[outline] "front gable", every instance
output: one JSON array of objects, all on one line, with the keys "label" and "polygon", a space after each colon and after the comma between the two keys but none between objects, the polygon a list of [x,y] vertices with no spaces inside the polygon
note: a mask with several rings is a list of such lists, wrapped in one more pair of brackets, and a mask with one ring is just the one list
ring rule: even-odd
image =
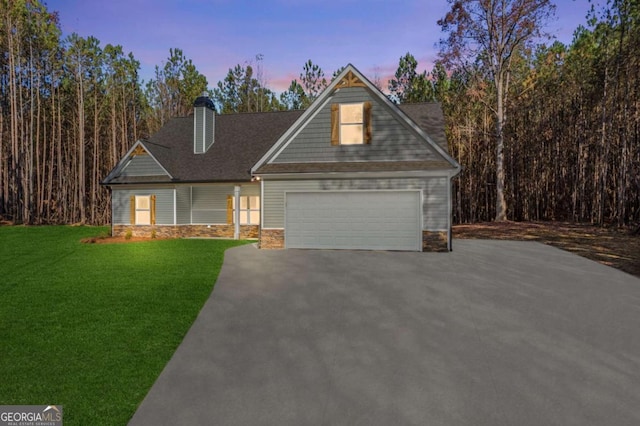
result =
[{"label": "front gable", "polygon": [[[412,160],[417,161],[442,160],[441,156],[432,147],[427,144],[405,123],[397,118],[387,107],[383,105],[363,87],[352,87],[338,90],[322,105],[315,117],[303,125],[298,133],[291,138],[283,149],[271,159],[270,163],[317,162],[367,161],[399,161]],[[370,130],[370,141],[359,144],[332,144],[332,110],[336,110],[335,106],[361,103],[371,105]]]},{"label": "front gable", "polygon": [[[297,171],[304,170],[303,164],[317,164],[322,163],[331,168],[330,163],[381,163],[412,162],[422,168],[429,162],[441,168],[459,168],[458,164],[415,123],[353,67],[349,65],[320,96],[316,101],[276,143],[272,149],[254,166],[253,171],[258,174],[272,170],[285,170],[284,164],[298,164]],[[358,124],[363,132],[362,143],[350,144],[336,143],[336,136],[343,124],[337,120],[337,110],[345,105],[363,105],[362,122]]]},{"label": "front gable", "polygon": [[152,154],[142,141],[137,141],[103,182],[105,184],[130,183],[137,183],[147,181],[168,181],[172,179],[171,175],[168,172]]}]

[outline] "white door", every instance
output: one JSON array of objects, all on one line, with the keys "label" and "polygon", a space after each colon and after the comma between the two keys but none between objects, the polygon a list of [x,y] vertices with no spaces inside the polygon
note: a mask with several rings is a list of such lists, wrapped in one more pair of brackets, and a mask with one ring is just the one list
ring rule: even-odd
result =
[{"label": "white door", "polygon": [[421,251],[421,199],[419,191],[326,191],[322,192],[286,192],[285,234],[285,248],[348,249],[399,250]]}]

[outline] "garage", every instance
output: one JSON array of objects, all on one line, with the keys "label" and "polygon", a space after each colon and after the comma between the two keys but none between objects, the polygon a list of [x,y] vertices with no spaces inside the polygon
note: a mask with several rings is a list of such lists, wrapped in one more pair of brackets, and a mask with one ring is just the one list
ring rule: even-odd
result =
[{"label": "garage", "polygon": [[395,250],[421,251],[421,196],[420,191],[332,191],[310,192],[287,192],[285,214],[285,248]]}]

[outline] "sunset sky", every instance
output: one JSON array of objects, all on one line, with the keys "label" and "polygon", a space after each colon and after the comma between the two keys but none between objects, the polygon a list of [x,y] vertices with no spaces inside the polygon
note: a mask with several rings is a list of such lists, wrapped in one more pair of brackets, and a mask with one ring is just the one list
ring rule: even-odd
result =
[{"label": "sunset sky", "polygon": [[[344,0],[340,1],[272,0],[245,1],[235,0],[50,0],[46,2],[49,11],[58,11],[64,36],[74,32],[84,37],[92,35],[100,40],[102,47],[108,43],[122,45],[126,52],[132,52],[141,63],[141,78],[146,81],[152,77],[154,67],[166,61],[171,47],[181,48],[187,58],[192,59],[198,70],[205,75],[211,89],[224,78],[229,68],[255,60],[256,55],[261,54],[266,86],[279,92],[285,90],[293,79],[299,75],[305,62],[310,59],[321,66],[328,78],[339,67],[351,63],[372,80],[375,75],[384,81],[395,72],[400,57],[410,51],[418,60],[419,68],[430,70],[437,55],[437,41],[444,36],[436,22],[450,9],[446,0]],[[588,0],[556,0],[556,16],[546,28],[562,42],[569,43],[577,26],[586,22],[585,16],[590,6]]]}]

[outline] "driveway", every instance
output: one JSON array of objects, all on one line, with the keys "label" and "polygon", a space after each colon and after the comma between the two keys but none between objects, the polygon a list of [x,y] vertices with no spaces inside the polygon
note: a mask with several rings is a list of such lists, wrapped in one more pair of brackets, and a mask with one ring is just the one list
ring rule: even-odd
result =
[{"label": "driveway", "polygon": [[534,242],[455,240],[453,253],[437,253],[294,250],[259,250],[249,245],[228,250],[215,289],[187,335],[132,419],[130,425],[579,425],[640,425],[640,279],[563,251]]}]

